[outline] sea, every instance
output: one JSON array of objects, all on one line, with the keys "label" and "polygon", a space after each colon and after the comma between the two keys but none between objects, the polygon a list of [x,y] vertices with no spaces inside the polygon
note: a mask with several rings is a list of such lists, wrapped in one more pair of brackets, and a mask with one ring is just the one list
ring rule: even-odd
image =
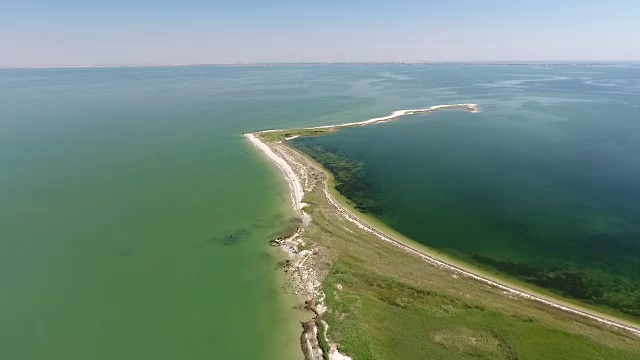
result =
[{"label": "sea", "polygon": [[392,72],[397,80],[386,92],[410,95],[422,92],[429,101],[405,103],[410,109],[433,104],[478,103],[480,112],[446,111],[403,117],[396,121],[367,127],[347,128],[326,136],[294,139],[292,144],[315,158],[336,175],[339,190],[358,209],[379,220],[411,239],[456,259],[464,261],[497,275],[617,315],[636,320],[640,318],[640,67],[631,64],[585,65],[563,65],[551,66],[498,66],[470,67],[438,66]]},{"label": "sea", "polygon": [[640,309],[640,121],[640,67],[633,64],[491,65],[340,65],[222,66],[0,69],[0,359],[300,359],[299,336],[301,329],[292,300],[282,290],[281,255],[267,244],[294,218],[287,186],[278,170],[241,135],[254,130],[339,124],[387,115],[393,111],[456,103],[478,103],[482,112],[447,111],[406,117],[386,124],[343,130],[329,136],[296,139],[293,144],[309,151],[331,152],[360,165],[350,184],[360,184],[353,193],[344,192],[369,213],[410,238],[460,259],[552,291],[632,316]]}]

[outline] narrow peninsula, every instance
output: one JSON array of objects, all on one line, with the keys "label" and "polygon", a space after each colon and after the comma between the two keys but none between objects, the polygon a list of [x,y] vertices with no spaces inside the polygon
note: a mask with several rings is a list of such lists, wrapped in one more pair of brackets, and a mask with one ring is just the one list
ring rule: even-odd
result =
[{"label": "narrow peninsula", "polygon": [[287,141],[298,137],[323,135],[349,127],[367,126],[395,120],[403,116],[421,114],[442,110],[462,110],[474,113],[480,111],[477,104],[434,105],[428,108],[396,111],[387,116],[351,123],[295,129],[266,130],[243,134],[247,139],[279,168],[289,185],[293,207],[300,221],[285,234],[271,242],[286,251],[289,257],[282,267],[294,284],[292,292],[309,311],[310,319],[304,323],[300,341],[306,360],[366,358],[411,358],[411,354],[430,353],[435,357],[461,355],[476,357],[514,359],[520,354],[536,357],[571,349],[566,355],[576,358],[593,353],[605,353],[611,349],[612,359],[627,359],[630,354],[640,357],[640,327],[632,321],[615,317],[565,299],[542,293],[485,272],[430,249],[361,214],[334,188],[335,180],[331,174],[308,156],[288,145]]}]

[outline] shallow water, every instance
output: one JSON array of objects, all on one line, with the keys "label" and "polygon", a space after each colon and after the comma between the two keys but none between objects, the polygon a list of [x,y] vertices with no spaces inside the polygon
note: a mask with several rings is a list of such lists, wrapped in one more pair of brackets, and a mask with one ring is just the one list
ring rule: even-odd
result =
[{"label": "shallow water", "polygon": [[[459,162],[448,154],[457,146],[454,139],[463,139],[461,129],[475,125],[466,136],[468,142],[484,130],[485,140],[513,129],[557,141],[568,136],[602,135],[592,153],[597,157],[603,146],[611,151],[602,163],[629,170],[629,182],[635,179],[634,161],[616,156],[616,145],[605,142],[609,127],[592,117],[593,128],[607,130],[576,133],[555,111],[571,105],[574,90],[529,93],[532,87],[544,87],[557,80],[527,83],[524,90],[510,80],[566,76],[567,70],[588,77],[584,72],[619,72],[626,75],[629,69],[423,66],[376,66],[208,67],[0,70],[0,320],[0,359],[175,359],[188,358],[268,359],[298,358],[298,328],[276,283],[276,262],[266,244],[292,217],[286,185],[278,172],[239,134],[260,129],[335,124],[380,116],[402,108],[420,108],[441,103],[480,102],[483,114],[446,113],[373,127],[385,141],[395,141],[399,150],[410,144],[410,134],[397,133],[396,140],[389,137],[395,130],[416,133],[415,143],[427,157],[398,162],[397,181],[408,186],[400,171],[410,171],[415,161]],[[591,86],[589,101],[610,102],[611,95],[601,91],[634,92],[635,87],[612,80]],[[381,170],[373,197],[396,188],[382,162],[368,168]],[[443,214],[447,203],[457,219],[462,200],[441,199],[437,211]],[[425,127],[439,123],[444,141],[425,143],[425,135],[439,133]],[[598,109],[610,123],[623,106]],[[617,104],[629,104],[637,99],[637,93],[616,97]],[[633,198],[637,194],[625,186],[616,198]],[[413,186],[423,190],[426,180],[438,185],[438,177],[424,178]],[[635,208],[630,202],[615,201],[629,215]],[[614,222],[605,216],[601,226],[607,229]],[[629,143],[633,143],[634,127],[628,126]],[[489,245],[490,237],[474,237]],[[516,149],[504,136],[505,147]],[[401,216],[408,223],[408,230],[414,218]],[[455,171],[469,176],[464,167]]]},{"label": "shallow water", "polygon": [[[599,305],[605,305],[633,316],[640,316],[640,133],[640,67],[575,67],[559,66],[546,68],[502,67],[466,68],[461,73],[474,71],[477,78],[492,76],[492,80],[470,84],[468,80],[451,89],[452,102],[468,101],[479,103],[483,112],[476,114],[452,111],[405,117],[395,122],[366,127],[345,129],[330,135],[292,140],[294,145],[314,156],[336,174],[339,181],[338,190],[352,200],[358,208],[377,217],[402,233],[422,243],[483,267],[501,272],[569,297]],[[426,83],[432,74],[414,74]]]},{"label": "shallow water", "polygon": [[293,318],[276,280],[277,264],[267,243],[282,230],[292,215],[287,187],[277,171],[240,134],[262,128],[326,122],[331,114],[358,108],[362,101],[347,93],[358,77],[342,69],[283,67],[188,67],[180,68],[59,69],[0,70],[0,294],[0,359],[272,359],[299,358],[299,323]]},{"label": "shallow water", "polygon": [[[268,120],[233,115],[240,107],[218,93],[224,88],[244,86],[229,70],[196,68],[180,69],[148,69],[0,70],[1,114],[0,149],[0,319],[0,357],[8,359],[153,359],[205,358],[280,359],[297,349],[297,326],[285,307],[275,280],[275,261],[266,244],[289,216],[287,192],[277,175],[245,142],[239,134]],[[260,101],[249,97],[249,107]]]}]

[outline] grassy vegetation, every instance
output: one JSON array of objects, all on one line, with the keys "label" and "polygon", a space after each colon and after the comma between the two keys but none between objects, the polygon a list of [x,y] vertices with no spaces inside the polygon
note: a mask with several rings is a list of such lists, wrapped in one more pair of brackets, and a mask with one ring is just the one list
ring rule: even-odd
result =
[{"label": "grassy vegetation", "polygon": [[323,285],[329,310],[322,316],[329,324],[329,337],[340,344],[340,349],[355,359],[606,359],[640,359],[640,341],[636,337],[585,318],[550,308],[537,302],[509,296],[496,289],[446,270],[429,265],[420,259],[378,239],[336,214],[324,197],[320,185],[303,200],[313,205],[307,209],[314,220],[306,229],[304,238],[320,247],[323,259],[320,271],[328,272]]},{"label": "grassy vegetation", "polygon": [[288,138],[295,136],[317,136],[326,134],[336,131],[332,128],[323,128],[321,129],[292,129],[272,131],[270,132],[258,133],[257,136],[264,142],[269,142],[282,141]]},{"label": "grassy vegetation", "polygon": [[[491,272],[498,272],[502,275],[506,274],[512,279],[516,279],[530,287],[534,285],[549,292],[579,301],[599,310],[637,321],[640,316],[640,284],[636,275],[637,261],[629,261],[627,273],[621,273],[610,271],[607,263],[598,263],[593,261],[578,259],[580,266],[576,269],[568,269],[557,260],[548,258],[527,262],[511,262],[499,260],[490,257],[460,252],[459,256],[479,267]],[[383,217],[388,207],[384,199],[376,196],[368,181],[369,177],[364,163],[342,155],[313,142],[295,141],[294,145],[333,174],[335,189],[346,198],[349,204],[362,213]],[[638,253],[634,249],[630,249],[630,253]],[[601,242],[608,245],[608,241]],[[567,249],[567,253],[574,252]]]},{"label": "grassy vegetation", "polygon": [[359,265],[350,261],[340,261],[334,267],[325,286],[328,297],[328,305],[334,310],[327,315],[327,321],[337,325],[331,335],[340,339],[343,352],[360,355],[355,358],[378,359],[422,359],[426,354],[436,359],[634,359],[640,356],[638,349],[633,349],[630,343],[603,342],[580,333],[562,329],[546,321],[544,317],[522,313],[503,313],[473,300],[428,288],[413,285],[390,276],[369,271],[366,265]]},{"label": "grassy vegetation", "polygon": [[331,347],[328,340],[325,335],[326,331],[326,327],[324,322],[320,320],[319,319],[316,323],[318,328],[318,337],[320,346],[323,352],[323,356],[325,360],[330,360],[329,356],[331,348]]}]

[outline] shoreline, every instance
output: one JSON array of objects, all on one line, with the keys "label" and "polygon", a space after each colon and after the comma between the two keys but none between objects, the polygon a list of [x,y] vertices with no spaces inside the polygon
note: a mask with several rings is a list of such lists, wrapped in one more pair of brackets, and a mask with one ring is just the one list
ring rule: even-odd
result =
[{"label": "shoreline", "polygon": [[[356,209],[343,205],[333,194],[328,182],[325,182],[324,194],[328,201],[340,215],[360,228],[372,234],[381,240],[391,243],[406,252],[412,253],[431,265],[453,271],[504,291],[506,296],[508,294],[535,301],[554,308],[591,319],[606,325],[628,331],[636,336],[640,337],[640,327],[625,319],[622,319],[574,304],[565,303],[566,299],[549,295],[539,294],[536,290],[508,281],[508,279],[494,278],[474,269],[468,269],[463,262],[457,264],[455,259],[443,259],[441,255],[429,250],[427,246],[409,238],[409,242],[400,240],[362,219],[361,214]],[[302,155],[318,170],[330,173],[317,163],[306,156]],[[295,149],[288,147],[292,151],[300,152]],[[428,249],[420,249],[421,246]]]},{"label": "shoreline", "polygon": [[[628,332],[640,338],[640,327],[628,321],[574,304],[567,303],[560,297],[542,295],[531,289],[510,282],[506,279],[495,279],[475,269],[470,269],[463,265],[443,258],[416,244],[398,239],[364,220],[358,216],[358,211],[342,204],[333,196],[329,183],[332,174],[307,156],[287,145],[284,141],[305,135],[292,135],[287,133],[281,140],[265,142],[258,137],[263,133],[291,132],[318,129],[333,130],[349,127],[371,125],[391,121],[405,115],[419,114],[444,109],[462,109],[474,113],[479,111],[477,104],[455,104],[451,105],[437,105],[425,109],[405,110],[398,110],[387,116],[351,123],[294,129],[266,130],[243,134],[253,145],[264,153],[280,170],[289,185],[293,208],[302,220],[302,227],[291,237],[283,241],[283,245],[291,248],[301,244],[294,242],[312,219],[303,209],[307,205],[302,202],[305,192],[302,179],[294,171],[295,163],[283,153],[283,149],[275,151],[276,145],[296,154],[305,159],[306,164],[327,175],[322,191],[327,200],[340,216],[353,223],[359,228],[395,246],[405,252],[415,255],[430,265],[451,271],[498,289],[506,296],[514,296],[538,302],[549,307],[584,317],[602,324]],[[306,274],[306,285],[304,276],[300,276],[301,286],[309,286],[312,281],[314,290],[308,297],[319,299],[317,306],[321,311],[317,310],[314,302],[307,310],[311,310],[319,317],[326,308],[322,300],[324,296],[320,290],[321,280],[313,269],[313,265],[303,263],[310,256],[311,250],[304,250],[304,261],[297,261],[296,270]],[[332,344],[329,359],[351,359],[337,350],[337,344]],[[318,325],[307,332],[318,337]],[[320,355],[314,354],[308,359],[321,359],[322,349],[314,349],[320,351]],[[287,251],[290,258],[295,259],[296,253]]]},{"label": "shoreline", "polygon": [[337,129],[349,127],[372,125],[391,121],[402,116],[421,114],[439,110],[450,109],[462,109],[474,113],[480,112],[477,104],[465,103],[459,103],[461,104],[437,105],[421,109],[397,110],[387,116],[369,119],[364,121],[333,125],[320,126],[307,128],[304,129]]},{"label": "shoreline", "polygon": [[640,328],[631,325],[627,325],[621,321],[612,320],[603,315],[596,315],[595,311],[591,312],[573,307],[569,305],[564,305],[545,296],[535,294],[533,290],[527,291],[507,282],[509,281],[500,282],[463,268],[455,264],[439,259],[435,256],[394,238],[368,224],[339,203],[333,196],[329,190],[325,187],[324,191],[328,201],[343,217],[352,222],[365,231],[371,233],[380,239],[389,242],[405,251],[414,254],[434,266],[453,271],[504,291],[509,294],[518,296],[526,299],[533,300],[554,308],[589,318],[609,326],[613,326],[630,332],[639,337],[640,337]]},{"label": "shoreline", "polygon": [[301,218],[304,223],[305,217],[302,210],[305,204],[301,201],[304,194],[300,182],[292,168],[286,161],[274,153],[265,143],[261,141],[252,133],[243,134],[253,145],[264,153],[270,160],[276,164],[283,174],[289,186],[293,209]]},{"label": "shoreline", "polygon": [[[249,135],[260,134],[264,133],[277,132],[291,130],[335,130],[343,128],[352,127],[372,125],[391,121],[403,116],[412,115],[423,114],[439,110],[451,110],[455,109],[468,111],[472,113],[476,113],[480,112],[479,105],[471,103],[460,103],[456,104],[451,104],[435,105],[428,108],[414,109],[398,110],[394,111],[389,115],[357,122],[353,122],[340,124],[288,129],[272,129],[262,130],[244,134],[245,137]],[[285,138],[285,140],[289,140],[301,136],[296,134],[296,136]]]},{"label": "shoreline", "polygon": [[[311,265],[304,264],[313,252],[309,250],[299,251],[299,247],[305,243],[299,238],[303,229],[311,220],[310,216],[302,210],[305,205],[302,201],[304,193],[300,180],[289,163],[275,153],[270,147],[260,140],[252,133],[247,133],[243,136],[248,140],[272,162],[276,165],[282,174],[289,187],[292,207],[298,217],[303,223],[290,235],[285,238],[279,238],[272,240],[271,244],[278,246],[286,259],[284,263],[283,289],[284,295],[303,309],[309,311],[315,315],[319,315],[314,303],[309,301],[319,298],[321,283]],[[324,360],[322,350],[318,338],[318,328],[315,318],[302,320],[298,318],[302,326],[302,333],[300,337],[300,348],[306,360]],[[287,281],[287,275],[291,275],[291,279]],[[291,293],[287,293],[288,288],[292,288]],[[342,360],[351,360],[345,356]],[[340,360],[337,356],[335,360]]]}]

